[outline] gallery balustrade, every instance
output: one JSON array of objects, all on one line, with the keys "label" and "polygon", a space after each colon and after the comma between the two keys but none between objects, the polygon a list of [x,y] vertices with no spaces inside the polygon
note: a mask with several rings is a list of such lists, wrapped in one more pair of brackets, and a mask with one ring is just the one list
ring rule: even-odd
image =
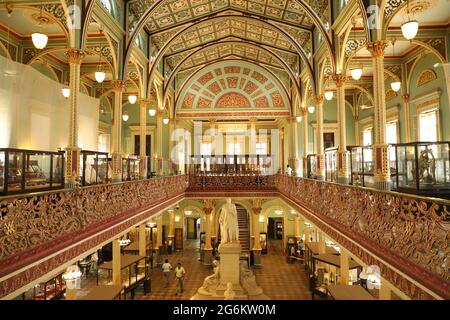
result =
[{"label": "gallery balustrade", "polygon": [[[399,270],[448,299],[450,296],[449,291],[448,248],[450,233],[448,226],[450,222],[450,201],[394,192],[390,192],[301,178],[278,175],[276,179],[276,188],[287,200],[311,213],[308,218],[337,241],[362,258],[365,263],[379,265],[385,278],[403,290],[412,297],[423,298],[423,293],[399,276],[390,266]],[[354,243],[359,244],[380,258],[375,260]]]}]

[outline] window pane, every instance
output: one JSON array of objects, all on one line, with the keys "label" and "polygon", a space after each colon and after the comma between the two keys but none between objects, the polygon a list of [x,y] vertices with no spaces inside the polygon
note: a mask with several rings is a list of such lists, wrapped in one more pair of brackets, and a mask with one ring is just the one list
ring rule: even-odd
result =
[{"label": "window pane", "polygon": [[432,110],[434,111],[425,112],[420,114],[419,119],[419,137],[420,141],[437,141],[437,123],[436,110]]}]

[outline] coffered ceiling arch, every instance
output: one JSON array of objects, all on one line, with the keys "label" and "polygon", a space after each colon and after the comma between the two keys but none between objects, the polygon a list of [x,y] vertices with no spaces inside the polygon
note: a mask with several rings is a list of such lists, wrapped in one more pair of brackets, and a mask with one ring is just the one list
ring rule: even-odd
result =
[{"label": "coffered ceiling arch", "polygon": [[[202,69],[208,68],[213,65],[216,65],[220,62],[225,62],[223,61],[232,62],[238,64],[242,62],[247,62],[257,66],[264,70],[278,85],[285,95],[289,97],[289,91],[281,79],[268,68],[263,65],[255,60],[248,59],[244,57],[235,55],[231,55],[222,57],[197,66],[196,66],[194,71],[184,80],[175,93],[175,99],[174,109],[176,108],[177,103],[180,98],[181,93],[185,90],[186,87],[191,81]],[[172,113],[175,114],[175,109]]]},{"label": "coffered ceiling arch", "polygon": [[228,44],[237,44],[250,47],[256,48],[272,56],[282,65],[284,69],[288,74],[294,85],[296,91],[300,96],[300,87],[292,70],[279,56],[270,50],[258,44],[254,44],[252,43],[233,40],[224,41],[207,45],[196,50],[179,62],[175,68],[172,72],[169,78],[165,83],[163,97],[162,101],[166,101],[166,100],[170,85],[174,77],[178,71],[182,66],[187,59],[192,55],[194,55],[213,46]]},{"label": "coffered ceiling arch", "polygon": [[208,63],[203,63],[191,68],[192,70],[190,75],[185,78],[175,91],[175,103],[179,98],[181,93],[186,86],[192,78],[196,76],[203,68],[207,68],[212,65],[219,63],[217,62],[230,61],[236,61],[234,62],[242,61],[251,63],[261,68],[265,71],[274,79],[278,82],[280,87],[282,88],[286,95],[288,95],[289,90],[280,78],[267,67],[263,64],[256,60],[250,59],[246,57],[233,54],[228,55],[206,62]]},{"label": "coffered ceiling arch", "polygon": [[132,47],[136,37],[150,19],[157,17],[162,18],[161,23],[176,25],[177,22],[184,21],[194,18],[211,16],[221,9],[245,8],[245,11],[249,13],[261,11],[266,15],[275,15],[277,12],[281,17],[280,22],[286,21],[290,17],[300,24],[316,27],[322,35],[325,40],[326,46],[331,56],[333,67],[335,67],[332,42],[319,16],[325,17],[327,14],[328,4],[328,0],[287,0],[271,1],[269,6],[268,1],[258,0],[218,0],[214,1],[198,0],[164,0],[160,1],[152,0],[137,0],[129,3],[128,7],[130,14],[128,18],[130,27],[128,34],[128,40],[126,46],[124,60],[124,68],[126,68],[126,62],[130,56]]},{"label": "coffered ceiling arch", "polygon": [[181,90],[179,98],[176,102],[175,110],[178,116],[189,117],[193,112],[199,116],[207,116],[212,112],[219,114],[228,114],[232,112],[236,117],[242,113],[246,114],[259,112],[285,117],[290,115],[290,98],[276,77],[265,69],[251,62],[233,59],[212,63],[198,71]]},{"label": "coffered ceiling arch", "polygon": [[[177,39],[181,39],[190,33],[194,35],[200,35],[199,30],[205,29],[218,31],[214,26],[214,23],[224,23],[228,25],[227,21],[245,21],[245,23],[251,22],[260,28],[260,32],[261,34],[264,27],[268,31],[264,33],[275,35],[276,40],[283,36],[283,43],[287,44],[285,49],[295,49],[304,62],[310,77],[314,80],[314,74],[312,66],[304,50],[291,35],[277,26],[265,21],[261,21],[253,17],[245,17],[237,15],[232,16],[219,16],[210,18],[207,20],[199,23],[189,24],[182,27],[173,34],[170,39],[163,44],[156,57],[154,64],[150,67],[149,76],[149,80],[153,75],[153,73],[160,60],[163,59],[164,55],[168,50],[173,52],[173,48],[177,43]],[[253,42],[264,44],[263,39],[267,39],[271,37],[261,35],[259,40]],[[195,42],[196,47],[206,45],[209,43],[204,44]],[[246,41],[254,41],[251,39],[246,39]],[[275,42],[276,45],[281,42]],[[215,42],[214,38],[211,42]],[[299,81],[296,79],[292,81]]]}]

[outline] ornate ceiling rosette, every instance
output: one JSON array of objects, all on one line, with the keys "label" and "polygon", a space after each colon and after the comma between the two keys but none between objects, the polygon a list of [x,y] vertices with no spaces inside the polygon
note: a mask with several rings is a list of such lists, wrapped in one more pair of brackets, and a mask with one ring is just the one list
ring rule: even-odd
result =
[{"label": "ornate ceiling rosette", "polygon": [[289,107],[289,100],[284,87],[276,77],[276,76],[267,69],[249,62],[238,60],[228,60],[212,64],[191,75],[186,75],[184,84],[180,89],[176,103],[177,113],[190,112],[194,111],[202,113],[212,111],[218,112],[250,110],[258,109],[273,110],[287,110]]}]

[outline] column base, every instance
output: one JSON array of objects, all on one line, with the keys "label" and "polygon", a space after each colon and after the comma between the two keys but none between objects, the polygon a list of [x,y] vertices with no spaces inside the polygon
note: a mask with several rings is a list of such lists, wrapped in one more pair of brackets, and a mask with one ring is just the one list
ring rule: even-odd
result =
[{"label": "column base", "polygon": [[341,184],[345,184],[346,185],[350,184],[350,180],[349,177],[337,177],[337,183]]},{"label": "column base", "polygon": [[157,268],[161,268],[163,263],[164,249],[164,247],[162,246],[160,246],[157,251],[156,256],[156,266]]},{"label": "column base", "polygon": [[389,181],[375,181],[374,183],[374,187],[379,190],[383,190],[390,191],[391,189],[391,182]]},{"label": "column base", "polygon": [[325,176],[319,176],[319,174],[316,178],[316,180],[323,181],[325,181]]},{"label": "column base", "polygon": [[203,249],[203,265],[211,265],[212,261],[212,248],[210,249]]},{"label": "column base", "polygon": [[253,249],[253,267],[256,268],[262,268],[262,262],[261,255],[262,249]]}]

